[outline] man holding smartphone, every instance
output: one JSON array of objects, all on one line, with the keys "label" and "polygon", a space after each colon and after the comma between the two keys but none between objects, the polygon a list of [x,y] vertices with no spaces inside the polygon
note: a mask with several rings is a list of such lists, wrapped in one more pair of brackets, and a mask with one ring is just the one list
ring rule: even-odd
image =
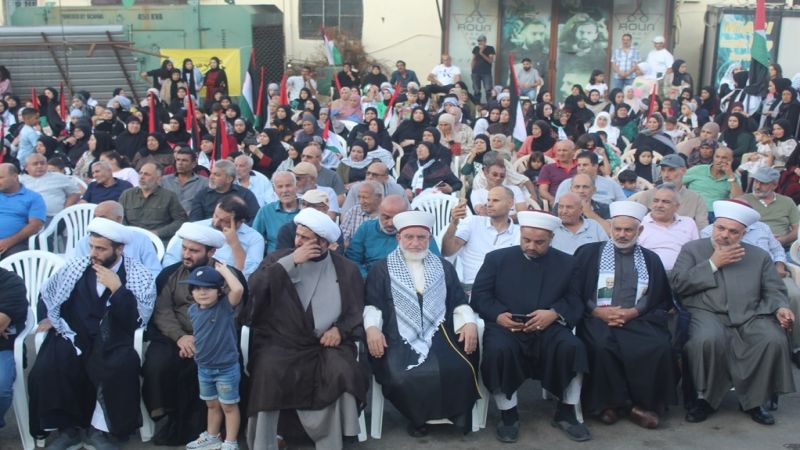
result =
[{"label": "man holding smartphone", "polygon": [[471,307],[486,321],[483,342],[484,347],[481,369],[484,383],[492,394],[501,413],[496,433],[498,440],[507,444],[519,440],[519,415],[517,409],[517,391],[527,378],[540,380],[543,388],[560,398],[552,424],[566,433],[567,437],[576,441],[591,440],[591,435],[576,413],[575,405],[579,405],[583,374],[588,372],[588,361],[585,347],[571,331],[583,313],[583,307],[574,282],[577,268],[571,255],[550,247],[555,229],[561,225],[560,219],[546,212],[521,211],[518,215],[520,231],[520,245],[496,250],[487,254],[472,287]]}]

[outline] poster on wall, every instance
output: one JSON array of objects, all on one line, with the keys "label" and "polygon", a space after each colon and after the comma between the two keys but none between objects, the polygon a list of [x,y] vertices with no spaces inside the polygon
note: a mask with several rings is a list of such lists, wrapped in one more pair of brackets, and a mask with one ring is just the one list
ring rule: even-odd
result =
[{"label": "poster on wall", "polygon": [[467,0],[450,2],[448,37],[448,52],[452,59],[452,64],[460,68],[462,82],[463,80],[472,91],[471,72],[472,50],[477,44],[477,38],[481,35],[485,35],[489,46],[497,47],[496,43],[498,28],[498,0]]},{"label": "poster on wall", "polygon": [[[207,72],[210,68],[209,64],[210,58],[215,56],[221,60],[221,67],[225,70],[228,81],[228,96],[241,96],[241,78],[243,74],[241,70],[240,49],[236,48],[196,49],[170,48],[163,48],[160,50],[162,55],[166,55],[178,68],[185,58],[190,58],[198,69],[203,73]],[[205,97],[205,88],[203,88],[200,95]]]},{"label": "poster on wall", "polygon": [[554,88],[556,100],[560,102],[570,95],[571,87],[576,84],[583,86],[587,85],[591,74],[594,69],[606,70],[609,50],[609,23],[612,0],[559,0],[556,2],[558,9],[558,36],[556,66],[556,78]]},{"label": "poster on wall", "polygon": [[498,59],[499,75],[498,84],[508,84],[509,69],[507,56],[512,52],[515,56],[515,65],[518,73],[521,69],[521,62],[523,58],[531,58],[532,68],[537,70],[547,86],[550,51],[551,0],[545,0],[527,1],[523,0],[503,0],[501,10],[503,15],[502,24],[502,35],[499,50],[503,57]]},{"label": "poster on wall", "polygon": [[613,16],[611,26],[611,33],[612,41],[610,45],[612,49],[621,47],[622,34],[630,34],[632,38],[632,46],[639,49],[642,59],[646,58],[649,51],[653,50],[653,38],[657,36],[666,36],[666,0],[615,0]]},{"label": "poster on wall", "polygon": [[[720,19],[717,49],[715,61],[715,69],[713,81],[715,86],[719,86],[722,79],[726,73],[738,65],[745,69],[749,68],[751,57],[750,52],[753,30],[753,12],[748,13],[728,13],[722,14]],[[773,11],[767,10],[766,28],[767,48],[770,54],[770,61],[776,61],[776,56],[777,49],[775,44],[780,31],[780,18],[778,14],[769,14]]]}]

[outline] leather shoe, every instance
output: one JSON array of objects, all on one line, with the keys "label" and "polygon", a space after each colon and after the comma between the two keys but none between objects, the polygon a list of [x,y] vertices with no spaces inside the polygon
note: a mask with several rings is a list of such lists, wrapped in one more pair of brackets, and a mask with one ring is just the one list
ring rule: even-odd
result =
[{"label": "leather shoe", "polygon": [[756,407],[745,411],[754,421],[760,424],[765,425],[774,425],[775,421],[774,417],[765,409],[762,407]]},{"label": "leather shoe", "polygon": [[551,423],[553,427],[561,429],[566,434],[568,438],[574,441],[579,442],[587,441],[591,439],[591,434],[585,425],[579,422],[573,412],[569,412],[557,411]]},{"label": "leather shoe", "polygon": [[629,417],[631,421],[644,428],[650,429],[654,429],[658,427],[659,421],[658,415],[654,412],[646,410],[635,405],[631,410]]},{"label": "leather shoe", "polygon": [[687,413],[685,417],[686,421],[692,423],[697,423],[705,421],[714,411],[710,404],[706,401],[701,399],[697,399],[692,405]]},{"label": "leather shoe", "polygon": [[496,431],[496,436],[499,441],[505,443],[514,443],[518,441],[519,435],[519,421],[515,421],[512,425],[507,425],[501,420],[498,424]]},{"label": "leather shoe", "polygon": [[419,427],[416,427],[410,423],[407,428],[408,434],[412,437],[419,438],[427,436],[428,432],[428,428],[424,425]]},{"label": "leather shoe", "polygon": [[616,410],[612,408],[604,409],[599,417],[601,422],[607,425],[611,425],[615,423],[619,420],[619,416],[616,411]]}]

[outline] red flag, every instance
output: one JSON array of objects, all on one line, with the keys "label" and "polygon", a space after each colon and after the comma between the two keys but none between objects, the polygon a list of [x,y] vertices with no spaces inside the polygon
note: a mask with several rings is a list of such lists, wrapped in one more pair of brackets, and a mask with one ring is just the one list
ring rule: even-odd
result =
[{"label": "red flag", "polygon": [[33,109],[34,109],[38,111],[40,108],[39,100],[35,88],[32,88],[32,103]]},{"label": "red flag", "polygon": [[150,134],[156,132],[155,102],[154,95],[152,92],[148,94],[148,128]]},{"label": "red flag", "polygon": [[334,74],[333,77],[337,92],[336,90],[337,96],[341,91],[342,87],[340,81],[338,77],[338,74]]},{"label": "red flag", "polygon": [[64,91],[64,86],[62,82],[60,85],[60,115],[62,119],[65,123],[68,119],[67,114],[67,110]]},{"label": "red flag", "polygon": [[264,95],[265,73],[265,69],[263,65],[260,68],[260,77],[258,93],[258,98],[256,102],[256,115],[259,119],[259,122],[262,114],[263,100]]},{"label": "red flag", "polygon": [[392,116],[393,112],[393,107],[400,92],[400,86],[399,82],[394,85],[394,92],[388,104],[384,118],[384,124],[387,125],[386,122]]},{"label": "red flag", "polygon": [[288,73],[284,72],[281,79],[280,88],[280,103],[283,107],[283,105],[289,105],[289,102],[287,88],[287,74]]},{"label": "red flag", "polygon": [[[226,159],[231,151],[230,137],[227,132],[227,125],[224,114],[219,113],[217,131],[216,135],[214,155],[215,159]],[[235,148],[235,141],[234,146]]]},{"label": "red flag", "polygon": [[648,112],[647,117],[650,117],[656,110],[657,105],[656,100],[656,95],[657,83],[654,83],[653,85],[648,108]]},{"label": "red flag", "polygon": [[190,139],[188,143],[190,147],[195,148],[195,143],[199,144],[199,140],[196,133],[197,129],[195,115],[196,112],[195,109],[194,101],[190,95],[185,96],[187,114],[186,115],[186,128],[190,135]]}]

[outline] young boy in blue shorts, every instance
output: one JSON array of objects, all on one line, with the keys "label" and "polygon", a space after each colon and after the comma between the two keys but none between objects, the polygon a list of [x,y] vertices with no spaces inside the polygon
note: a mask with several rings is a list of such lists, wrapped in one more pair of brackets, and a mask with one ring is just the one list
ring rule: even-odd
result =
[{"label": "young boy in blue shorts", "polygon": [[[189,450],[238,450],[237,434],[240,426],[239,399],[240,367],[236,333],[234,327],[235,308],[241,300],[244,289],[237,277],[225,264],[217,262],[215,268],[204,266],[194,269],[188,278],[179,283],[188,284],[194,303],[189,308],[189,315],[192,322],[196,350],[195,359],[198,369],[200,398],[206,402],[208,407],[207,430],[185,447]],[[226,433],[224,442],[220,438],[220,431],[224,415]],[[226,297],[223,287],[227,282],[228,292]]]}]

